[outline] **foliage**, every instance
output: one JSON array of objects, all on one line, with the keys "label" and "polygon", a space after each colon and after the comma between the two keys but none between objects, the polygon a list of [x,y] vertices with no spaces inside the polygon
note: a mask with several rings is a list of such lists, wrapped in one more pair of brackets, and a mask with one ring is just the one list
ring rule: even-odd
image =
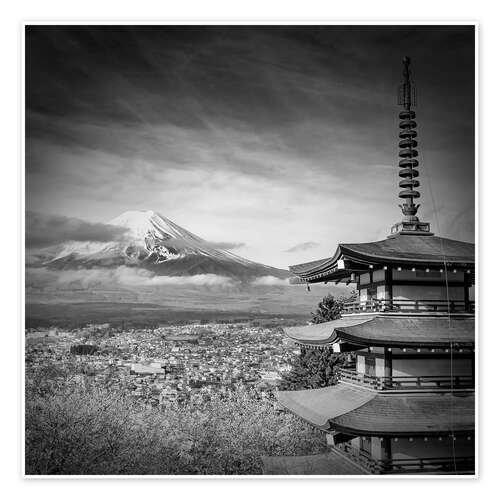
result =
[{"label": "foliage", "polygon": [[79,355],[92,355],[98,352],[98,347],[94,345],[90,344],[77,344],[79,345],[75,345],[71,346],[70,351],[72,354]]},{"label": "foliage", "polygon": [[41,393],[28,386],[26,396],[26,474],[261,474],[261,456],[316,453],[324,451],[324,437],[320,432],[288,413],[277,411],[271,398],[261,399],[255,394],[241,387],[227,396],[215,395],[209,401],[195,405],[172,403],[163,410],[157,407],[149,407],[127,396],[99,387],[87,388],[72,383]]},{"label": "foliage", "polygon": [[318,304],[316,311],[312,315],[312,323],[316,324],[334,320],[340,318],[345,303],[354,299],[357,297],[356,291],[353,290],[349,296],[334,297],[333,295],[329,294],[322,299]]},{"label": "foliage", "polygon": [[[293,360],[291,370],[284,376],[279,388],[283,390],[293,390],[313,388],[318,388],[333,385],[337,382],[337,369],[346,365],[351,360],[348,354],[333,353],[330,349],[323,349],[317,350],[303,347],[299,355]],[[341,317],[344,303],[353,299],[357,292],[353,291],[350,296],[333,297],[330,293],[322,299],[314,313],[312,313],[312,323],[318,324],[337,319]]]},{"label": "foliage", "polygon": [[328,349],[320,349],[302,348],[300,354],[294,359],[291,370],[283,376],[283,379],[280,385],[280,390],[296,390],[325,387],[336,384],[337,380],[337,369],[346,365],[350,361],[349,354],[343,353],[335,353]]}]

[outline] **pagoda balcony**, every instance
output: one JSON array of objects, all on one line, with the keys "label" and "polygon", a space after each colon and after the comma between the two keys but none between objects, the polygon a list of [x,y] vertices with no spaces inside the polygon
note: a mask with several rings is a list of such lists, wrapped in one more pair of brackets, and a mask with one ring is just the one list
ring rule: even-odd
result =
[{"label": "pagoda balcony", "polygon": [[342,315],[377,312],[398,313],[423,313],[470,314],[474,314],[475,310],[475,301],[453,300],[428,300],[392,299],[373,299],[366,301],[353,301],[344,303]]},{"label": "pagoda balcony", "polygon": [[457,472],[473,474],[475,469],[475,459],[472,455],[467,457],[447,457],[417,458],[395,459],[385,460],[380,462],[380,468],[381,474],[395,474],[430,473],[453,474]]},{"label": "pagoda balcony", "polygon": [[438,457],[416,458],[405,458],[377,460],[368,451],[353,447],[348,441],[335,446],[333,450],[350,458],[361,465],[363,468],[372,474],[443,474],[453,474],[458,471],[473,474],[475,466],[475,459],[473,456],[459,457]]},{"label": "pagoda balcony", "polygon": [[359,373],[353,370],[342,368],[338,368],[338,379],[361,386],[370,388],[379,391],[426,391],[439,389],[452,390],[474,389],[474,378],[470,376],[406,376],[380,377]]}]

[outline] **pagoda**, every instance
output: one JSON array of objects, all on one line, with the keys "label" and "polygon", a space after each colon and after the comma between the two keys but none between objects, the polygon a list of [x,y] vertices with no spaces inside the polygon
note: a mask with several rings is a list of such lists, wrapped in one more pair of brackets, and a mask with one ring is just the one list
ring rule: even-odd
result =
[{"label": "pagoda", "polygon": [[[277,399],[283,407],[325,432],[330,452],[314,459],[320,474],[473,474],[475,470],[475,319],[473,298],[475,261],[474,244],[438,237],[431,232],[429,224],[418,219],[419,180],[415,103],[415,92],[410,71],[410,59],[406,56],[403,60],[403,82],[399,90],[400,119],[399,168],[402,219],[391,227],[389,236],[381,241],[347,244],[341,243],[331,257],[290,267],[295,283],[343,283],[356,285],[357,300],[345,304],[341,318],[329,322],[285,329],[286,335],[304,349],[311,348],[352,353],[351,369],[339,368],[337,385],[317,389],[277,392]],[[267,457],[264,461],[264,473],[287,473],[285,457]],[[312,457],[288,457],[291,469],[300,474],[300,463],[311,463]]]}]

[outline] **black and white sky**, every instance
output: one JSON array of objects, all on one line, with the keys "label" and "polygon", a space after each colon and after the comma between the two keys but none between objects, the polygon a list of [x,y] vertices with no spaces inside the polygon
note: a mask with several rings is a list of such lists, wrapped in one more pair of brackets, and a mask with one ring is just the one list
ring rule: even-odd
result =
[{"label": "black and white sky", "polygon": [[431,222],[433,230],[443,236],[474,241],[474,162],[475,55],[474,26],[99,26],[31,26],[26,28],[26,209],[36,214],[82,219],[87,224],[103,224],[126,210],[154,210],[209,241],[233,242],[241,256],[279,267],[324,257],[334,252],[337,243],[382,240],[401,215],[398,205],[398,122],[397,89],[401,79],[403,55],[410,56],[418,95],[417,116],[422,188],[420,218]]}]

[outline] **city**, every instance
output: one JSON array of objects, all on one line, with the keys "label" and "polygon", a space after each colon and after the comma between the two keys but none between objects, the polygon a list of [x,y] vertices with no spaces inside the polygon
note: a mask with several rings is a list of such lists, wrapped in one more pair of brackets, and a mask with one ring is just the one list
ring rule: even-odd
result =
[{"label": "city", "polygon": [[[160,327],[153,329],[132,329],[124,330],[113,328],[108,324],[92,325],[79,329],[69,330],[55,328],[49,329],[30,329],[26,331],[26,384],[39,382],[43,369],[45,382],[55,384],[69,382],[63,374],[71,371],[70,383],[103,385],[108,388],[123,391],[150,405],[166,405],[171,401],[196,403],[208,399],[215,393],[224,393],[242,384],[261,394],[272,394],[283,373],[289,370],[291,359],[300,351],[275,328],[253,326],[249,323],[233,324],[219,324],[215,323]],[[52,376],[47,376],[47,367],[53,368]]]}]

